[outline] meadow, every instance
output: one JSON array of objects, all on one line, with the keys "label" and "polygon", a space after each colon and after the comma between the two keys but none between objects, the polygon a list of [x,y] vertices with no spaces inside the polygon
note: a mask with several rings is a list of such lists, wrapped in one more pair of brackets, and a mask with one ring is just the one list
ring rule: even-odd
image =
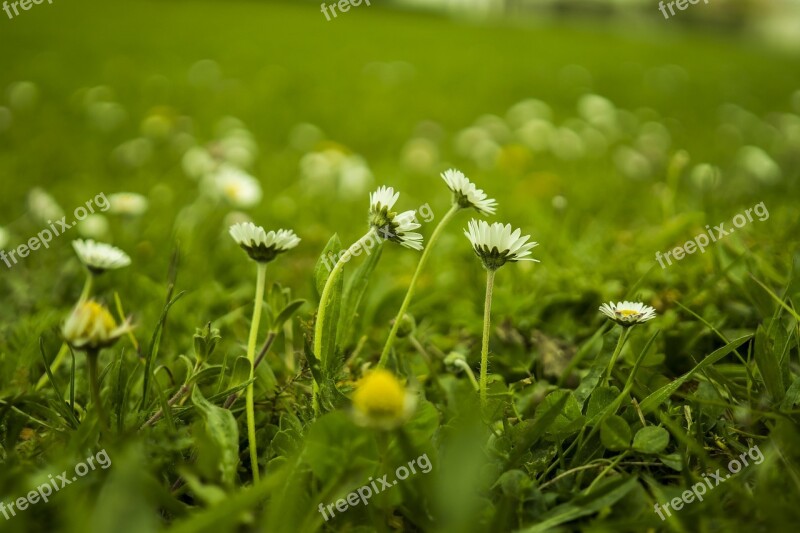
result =
[{"label": "meadow", "polygon": [[[480,21],[363,5],[329,21],[314,2],[132,2],[56,1],[0,23],[0,251],[0,528],[2,532],[405,531],[787,531],[800,517],[795,502],[800,492],[800,331],[797,235],[800,164],[800,58],[724,32],[570,22],[525,24],[515,20]],[[506,256],[465,236],[472,219],[508,224],[539,245]],[[440,177],[455,168],[498,204],[495,210]],[[267,230],[291,229],[260,248],[248,240],[250,222]],[[76,240],[108,243],[99,268]],[[600,305],[619,302],[626,312],[600,312]],[[415,210],[419,227],[397,214]]]}]

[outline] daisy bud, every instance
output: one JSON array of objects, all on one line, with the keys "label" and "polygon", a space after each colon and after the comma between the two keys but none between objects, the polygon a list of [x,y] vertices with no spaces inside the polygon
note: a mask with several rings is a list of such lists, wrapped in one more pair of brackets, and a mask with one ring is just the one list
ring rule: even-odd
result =
[{"label": "daisy bud", "polygon": [[88,300],[75,307],[63,326],[63,334],[67,343],[75,349],[84,350],[98,350],[112,345],[123,335],[128,333],[132,328],[131,324],[127,321],[121,325],[117,325],[113,317],[105,306],[92,300]]},{"label": "daisy bud", "polygon": [[352,397],[355,421],[361,425],[386,430],[391,430],[403,424],[413,413],[415,406],[415,399],[392,373],[386,370],[379,369],[368,374],[360,380]]},{"label": "daisy bud", "polygon": [[196,356],[199,361],[206,361],[213,353],[217,345],[221,339],[220,330],[212,327],[210,321],[205,328],[197,328],[193,338],[194,342],[194,347]]}]

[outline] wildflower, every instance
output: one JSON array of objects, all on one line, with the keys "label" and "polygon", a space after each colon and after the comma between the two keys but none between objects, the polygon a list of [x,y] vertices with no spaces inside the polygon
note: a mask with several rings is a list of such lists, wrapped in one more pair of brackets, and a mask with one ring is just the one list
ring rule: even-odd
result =
[{"label": "wildflower", "polygon": [[77,227],[78,232],[82,237],[89,238],[100,239],[108,237],[110,233],[109,223],[106,217],[100,214],[89,214],[85,219],[78,222]]},{"label": "wildflower", "polygon": [[266,232],[263,227],[257,226],[251,222],[233,224],[229,231],[231,236],[239,246],[243,248],[253,260],[262,263],[267,263],[273,260],[278,255],[296,247],[300,240],[292,230],[281,229],[277,231]]},{"label": "wildflower", "polygon": [[388,430],[396,428],[406,421],[413,413],[416,401],[413,394],[409,393],[395,376],[389,371],[378,369],[368,374],[359,381],[353,397],[354,418],[358,424],[365,426]]},{"label": "wildflower", "polygon": [[72,242],[75,251],[81,261],[92,274],[99,274],[107,270],[122,268],[128,266],[131,262],[130,257],[123,251],[115,247],[105,243],[99,243],[90,239],[86,240],[79,239]]},{"label": "wildflower", "polygon": [[413,210],[406,211],[398,214],[390,211],[399,197],[399,193],[395,193],[392,187],[381,186],[374,192],[370,194],[369,224],[379,238],[397,243],[405,247],[417,250],[422,250],[422,235],[411,230],[419,228],[420,224],[416,222],[416,216]]},{"label": "wildflower", "polygon": [[129,192],[122,192],[109,195],[110,212],[114,214],[133,216],[139,216],[145,213],[148,208],[148,201],[146,197],[140,194]]},{"label": "wildflower", "polygon": [[[264,298],[267,264],[281,254],[297,246],[301,239],[291,230],[282,230],[266,232],[263,227],[257,226],[251,222],[233,224],[229,231],[232,237],[248,254],[257,264],[257,279],[253,315],[247,349],[247,356],[250,363],[250,379],[254,380],[256,342],[257,338]],[[246,399],[246,409],[251,466],[255,482],[260,479],[255,423],[254,398],[254,384],[252,380],[247,388]]]},{"label": "wildflower", "polygon": [[479,189],[460,171],[454,169],[450,169],[440,174],[453,194],[453,201],[458,204],[461,208],[473,208],[483,215],[494,215],[498,201],[487,197],[483,190]]},{"label": "wildflower", "polygon": [[496,270],[507,262],[528,261],[539,261],[529,257],[531,249],[539,244],[535,242],[528,242],[529,236],[520,237],[521,229],[512,230],[511,224],[504,225],[500,223],[489,224],[486,222],[473,219],[468,223],[468,229],[464,232],[471,243],[476,254],[482,261],[486,269],[492,271]]},{"label": "wildflower", "polygon": [[131,331],[132,327],[128,321],[118,326],[106,307],[93,300],[88,300],[80,303],[75,307],[63,326],[63,334],[70,347],[81,350],[94,351],[111,346],[123,335]]},{"label": "wildflower", "polygon": [[629,327],[655,318],[655,309],[640,302],[633,302],[625,301],[614,304],[614,302],[605,303],[599,307],[599,311],[618,324],[624,327]]},{"label": "wildflower", "polygon": [[482,408],[485,412],[487,405],[488,359],[492,294],[496,270],[507,262],[528,261],[539,261],[529,257],[531,249],[539,244],[535,242],[528,242],[529,235],[520,238],[521,230],[517,229],[513,231],[511,225],[503,225],[499,223],[494,223],[490,225],[484,221],[477,221],[473,219],[469,222],[468,229],[464,233],[472,245],[476,254],[481,260],[487,272],[487,277],[484,310],[484,318],[479,389]]},{"label": "wildflower", "polygon": [[38,219],[42,221],[51,221],[61,219],[64,215],[64,211],[53,197],[41,188],[37,187],[28,192],[28,207],[32,214]]},{"label": "wildflower", "polygon": [[262,190],[259,182],[252,176],[242,170],[231,165],[224,164],[220,166],[216,173],[212,176],[214,192],[226,200],[237,208],[248,208],[256,205],[262,200]]}]

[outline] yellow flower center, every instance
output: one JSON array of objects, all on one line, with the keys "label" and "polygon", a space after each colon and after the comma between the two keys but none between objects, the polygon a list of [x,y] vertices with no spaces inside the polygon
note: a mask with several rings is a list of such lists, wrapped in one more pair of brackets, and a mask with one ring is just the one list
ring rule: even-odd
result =
[{"label": "yellow flower center", "polygon": [[638,313],[638,312],[633,310],[627,309],[623,309],[625,310],[617,310],[618,314],[623,316],[624,317],[628,317],[639,314]]},{"label": "yellow flower center", "polygon": [[404,414],[406,399],[406,391],[397,378],[391,373],[385,370],[376,370],[364,377],[359,383],[353,397],[353,403],[355,408],[367,417],[383,419],[400,419]]},{"label": "yellow flower center", "polygon": [[230,183],[224,186],[224,192],[228,198],[237,198],[240,194],[241,190],[241,186],[236,183]]}]

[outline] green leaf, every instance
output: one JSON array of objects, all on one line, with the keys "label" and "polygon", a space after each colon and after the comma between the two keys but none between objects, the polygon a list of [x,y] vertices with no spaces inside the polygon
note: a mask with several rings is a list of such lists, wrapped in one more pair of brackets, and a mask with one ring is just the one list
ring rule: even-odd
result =
[{"label": "green leaf", "polygon": [[785,397],[785,389],[779,362],[777,358],[778,352],[777,346],[772,346],[765,330],[761,325],[756,330],[754,353],[754,358],[769,395],[774,402],[779,402]]},{"label": "green leaf", "polygon": [[571,391],[563,390],[556,390],[546,396],[542,402],[537,408],[534,416],[534,420],[541,416],[543,411],[548,410],[559,402],[562,398],[566,398],[563,407],[556,418],[547,430],[547,434],[559,438],[563,438],[578,431],[582,427],[585,420],[582,414],[577,400]]},{"label": "green leaf", "polygon": [[212,404],[204,398],[198,387],[193,387],[192,401],[202,420],[195,425],[195,432],[198,450],[198,466],[207,476],[219,481],[224,485],[230,487],[234,485],[239,458],[239,439],[238,426],[232,413],[228,410]]},{"label": "green leaf", "polygon": [[602,387],[597,387],[592,394],[589,400],[586,412],[586,416],[590,424],[595,417],[612,404],[619,395],[620,393],[619,389],[613,386],[609,387],[604,386]]},{"label": "green leaf", "polygon": [[242,384],[250,379],[251,364],[249,360],[246,356],[239,356],[235,360],[231,374],[228,387],[232,388]]},{"label": "green leaf", "polygon": [[553,402],[549,403],[546,409],[540,404],[535,417],[533,421],[526,420],[521,423],[519,428],[515,433],[516,437],[514,443],[514,447],[509,456],[509,467],[515,466],[519,460],[523,458],[530,450],[542,437],[559,416],[567,402],[569,398],[567,395],[562,395]]},{"label": "green leaf", "polygon": [[621,451],[627,449],[630,445],[632,432],[628,424],[621,416],[615,415],[611,415],[602,423],[600,433],[601,441],[604,447],[611,451]]},{"label": "green leaf", "polygon": [[659,454],[666,449],[669,443],[669,434],[667,430],[658,426],[648,426],[639,430],[635,435],[633,441],[633,446],[634,450],[644,453],[651,454]]},{"label": "green leaf", "polygon": [[697,372],[709,366],[715,364],[754,336],[751,334],[747,334],[732,341],[725,346],[713,352],[704,359],[688,372],[670,383],[660,388],[648,396],[641,402],[640,407],[642,413],[646,414],[655,410],[662,404],[689,379]]},{"label": "green leaf", "polygon": [[[353,327],[360,303],[365,293],[370,278],[374,270],[378,263],[382,253],[382,246],[378,245],[374,253],[370,253],[368,257],[355,271],[347,283],[343,296],[342,313],[339,321],[337,337],[339,346],[344,347],[350,342],[353,334]],[[363,247],[366,251],[371,249]]]},{"label": "green leaf", "polygon": [[315,287],[317,292],[317,297],[320,297],[328,277],[332,270],[339,252],[343,249],[338,234],[334,234],[328,242],[316,264],[314,270]]},{"label": "green leaf", "polygon": [[589,494],[579,496],[571,501],[556,507],[541,517],[538,523],[528,528],[521,530],[517,533],[543,533],[552,531],[555,526],[598,512],[615,504],[637,486],[637,477],[614,479],[600,484],[598,488]]},{"label": "green leaf", "polygon": [[306,303],[307,300],[299,299],[291,302],[278,314],[272,326],[273,330],[278,331],[283,325],[286,322]]}]

